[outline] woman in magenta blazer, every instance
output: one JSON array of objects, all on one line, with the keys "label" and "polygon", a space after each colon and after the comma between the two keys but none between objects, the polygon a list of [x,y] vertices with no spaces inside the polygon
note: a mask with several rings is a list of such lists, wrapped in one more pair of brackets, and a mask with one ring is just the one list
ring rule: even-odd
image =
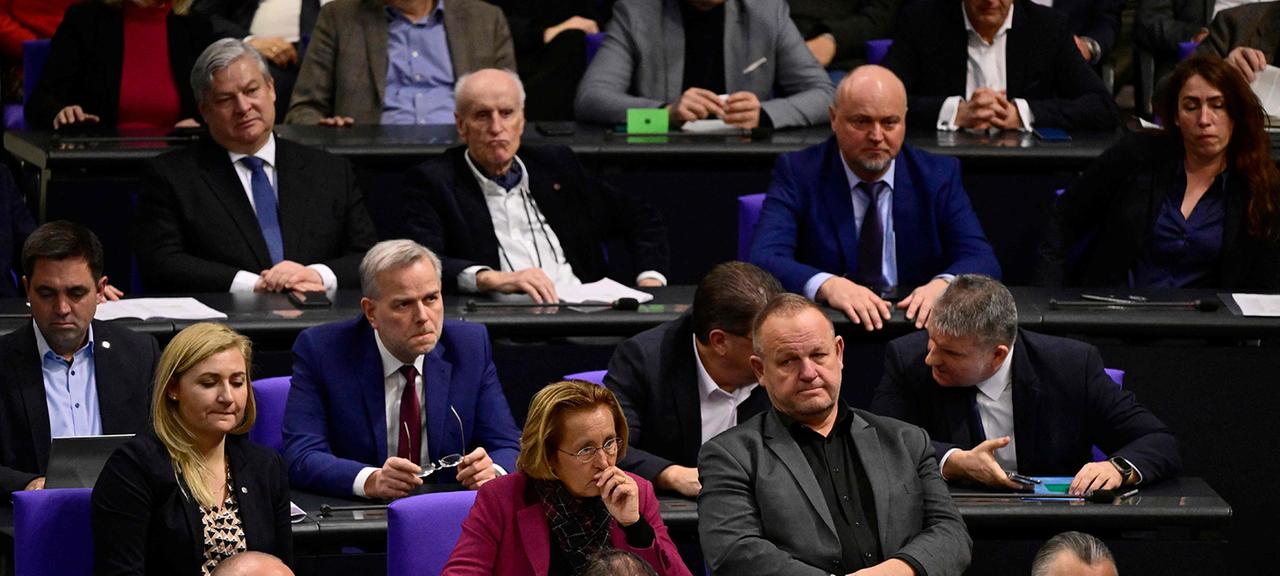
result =
[{"label": "woman in magenta blazer", "polygon": [[519,471],[490,481],[481,487],[474,506],[462,527],[462,534],[445,567],[443,575],[554,575],[578,573],[597,552],[614,548],[631,551],[649,563],[659,575],[689,575],[659,515],[659,504],[650,482],[621,470],[615,465],[625,451],[628,429],[621,409],[612,393],[604,387],[578,381],[554,383],[540,391],[533,399],[522,436],[521,451],[516,466]]}]

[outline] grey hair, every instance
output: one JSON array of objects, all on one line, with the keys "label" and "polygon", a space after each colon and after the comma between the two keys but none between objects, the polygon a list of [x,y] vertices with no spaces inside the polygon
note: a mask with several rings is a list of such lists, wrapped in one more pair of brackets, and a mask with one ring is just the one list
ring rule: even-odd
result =
[{"label": "grey hair", "polygon": [[962,274],[954,278],[950,285],[934,305],[929,322],[930,330],[949,336],[976,336],[986,344],[1012,344],[1016,338],[1018,321],[1016,305],[1012,295],[1006,287],[998,281],[988,276],[976,274]]},{"label": "grey hair", "polygon": [[503,68],[491,68],[478,70],[465,74],[456,80],[454,92],[455,109],[459,111],[465,111],[465,107],[462,106],[464,93],[469,82],[475,74],[489,70],[497,70],[506,74],[514,81],[517,87],[520,107],[523,109],[526,101],[526,94],[524,86],[518,74],[511,70]]},{"label": "grey hair", "polygon": [[403,239],[379,241],[364,256],[359,267],[362,293],[365,297],[374,298],[379,296],[378,275],[386,271],[407,267],[423,259],[431,261],[438,279],[442,272],[440,258],[426,247],[412,240]]},{"label": "grey hair", "polygon": [[190,83],[196,102],[203,102],[213,83],[213,78],[216,73],[228,67],[241,57],[250,57],[257,65],[267,82],[271,82],[271,76],[266,62],[258,51],[245,42],[234,38],[224,38],[211,44],[200,54],[191,71],[190,78]]},{"label": "grey hair", "polygon": [[1054,536],[1045,543],[1036,554],[1033,562],[1031,576],[1049,576],[1055,559],[1062,553],[1070,553],[1087,565],[1092,566],[1104,563],[1116,564],[1112,554],[1106,545],[1099,539],[1089,534],[1075,531],[1067,531]]}]

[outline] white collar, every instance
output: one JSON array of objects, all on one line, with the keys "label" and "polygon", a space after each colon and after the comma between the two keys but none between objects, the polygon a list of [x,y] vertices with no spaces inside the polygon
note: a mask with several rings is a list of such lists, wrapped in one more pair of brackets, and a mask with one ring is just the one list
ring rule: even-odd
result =
[{"label": "white collar", "polygon": [[276,165],[276,144],[273,133],[271,133],[266,143],[253,154],[245,154],[228,151],[232,164],[236,165],[241,159],[249,156],[253,156],[263,160],[268,165],[274,168]]},{"label": "white collar", "polygon": [[[52,351],[35,320],[31,319],[35,335],[39,356],[42,360],[48,353]],[[84,345],[76,351],[77,355],[81,351],[87,349],[92,350],[94,343],[94,334],[91,322],[88,328],[87,340]],[[55,352],[55,356],[60,356]]]},{"label": "white collar", "polygon": [[987,379],[977,384],[977,387],[984,395],[993,400],[1000,400],[1001,396],[1011,383],[1011,361],[1014,351],[1013,345],[1010,345],[1009,352],[1006,356],[1001,365],[993,375]]},{"label": "white collar", "polygon": [[[993,36],[993,41],[998,38],[1012,28],[1012,22],[1014,7],[1015,6],[1011,5],[1005,20]],[[977,32],[968,17],[967,13],[962,6],[962,16],[964,21],[965,29],[969,32],[971,37],[977,37],[984,43],[986,42]]]},{"label": "white collar", "polygon": [[[380,338],[380,334],[375,328],[375,341],[380,354],[382,369],[384,380],[392,374],[398,372],[405,363],[396,358],[385,346]],[[424,361],[424,355],[419,355],[412,363],[419,374],[421,375]]]},{"label": "white collar", "polygon": [[521,171],[521,180],[516,186],[509,190],[505,189],[484,175],[471,159],[468,151],[464,151],[463,154],[467,164],[485,196],[496,197],[504,197],[510,193],[528,188],[528,180],[529,176],[527,168],[518,156],[513,156],[513,161],[519,164]]},{"label": "white collar", "polygon": [[[876,181],[885,183],[892,193],[895,174],[896,162],[896,156],[890,163],[885,171]],[[865,181],[854,173],[845,160],[842,154],[838,154],[844,168],[851,191],[860,183]]]},{"label": "white collar", "polygon": [[717,391],[733,396],[735,400],[739,400],[741,396],[749,393],[759,383],[753,383],[736,388],[733,392],[729,392],[719,387],[706,370],[698,350],[696,334],[693,338],[694,355],[701,400],[708,398]]}]

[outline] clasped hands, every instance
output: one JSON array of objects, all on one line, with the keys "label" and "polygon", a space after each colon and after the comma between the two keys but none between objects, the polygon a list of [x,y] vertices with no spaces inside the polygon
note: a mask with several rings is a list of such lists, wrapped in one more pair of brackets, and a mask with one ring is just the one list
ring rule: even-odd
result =
[{"label": "clasped hands", "polygon": [[[407,459],[398,457],[389,457],[381,468],[373,472],[365,481],[365,494],[367,498],[389,500],[408,496],[414,489],[423,484],[423,479],[419,477],[423,468]],[[486,482],[497,477],[497,472],[491,459],[482,446],[465,455],[457,468],[456,480],[471,491],[477,489]]]},{"label": "clasped hands", "polygon": [[[1007,446],[1012,440],[1007,436],[985,440],[970,450],[956,450],[947,457],[942,474],[947,481],[958,480],[967,480],[984,486],[1014,490],[1024,490],[1027,486],[1013,480],[995,459],[994,452]],[[1079,496],[1083,496],[1096,490],[1108,490],[1120,487],[1126,482],[1116,467],[1107,461],[1086,463],[1074,477],[1068,489],[1068,494]]]},{"label": "clasped hands", "polygon": [[[861,324],[867,332],[882,329],[885,321],[890,319],[890,303],[871,290],[846,278],[834,276],[825,281],[816,292],[816,300],[827,303],[830,307],[841,311],[856,324]],[[918,287],[895,306],[905,310],[907,319],[915,322],[916,328],[923,328],[927,322],[937,298],[945,291],[949,283],[941,278],[936,278],[922,286]]]},{"label": "clasped hands", "polygon": [[720,96],[709,90],[693,87],[685,91],[678,102],[669,107],[669,114],[671,122],[676,125],[711,117],[719,117],[727,124],[747,129],[755,128],[759,125],[761,105],[754,93],[742,91],[731,94],[722,101]]},{"label": "clasped hands", "polygon": [[1016,102],[1007,97],[1006,90],[996,91],[989,88],[977,88],[967,100],[962,100],[957,107],[955,123],[958,127],[973,130],[983,131],[993,128],[1004,130],[1022,130],[1023,124]]},{"label": "clasped hands", "polygon": [[322,276],[315,270],[293,261],[283,260],[269,269],[262,271],[254,287],[254,292],[278,292],[287,290],[300,292],[317,291],[325,291]]}]

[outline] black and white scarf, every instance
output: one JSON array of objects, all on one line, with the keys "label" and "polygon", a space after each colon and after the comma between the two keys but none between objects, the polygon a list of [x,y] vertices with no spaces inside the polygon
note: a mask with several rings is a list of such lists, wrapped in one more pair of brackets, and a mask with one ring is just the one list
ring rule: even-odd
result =
[{"label": "black and white scarf", "polygon": [[569,561],[575,574],[580,572],[587,564],[592,554],[602,549],[610,547],[609,538],[612,522],[612,518],[600,497],[581,499],[574,496],[558,480],[533,480],[533,486],[542,503],[555,543]]}]

